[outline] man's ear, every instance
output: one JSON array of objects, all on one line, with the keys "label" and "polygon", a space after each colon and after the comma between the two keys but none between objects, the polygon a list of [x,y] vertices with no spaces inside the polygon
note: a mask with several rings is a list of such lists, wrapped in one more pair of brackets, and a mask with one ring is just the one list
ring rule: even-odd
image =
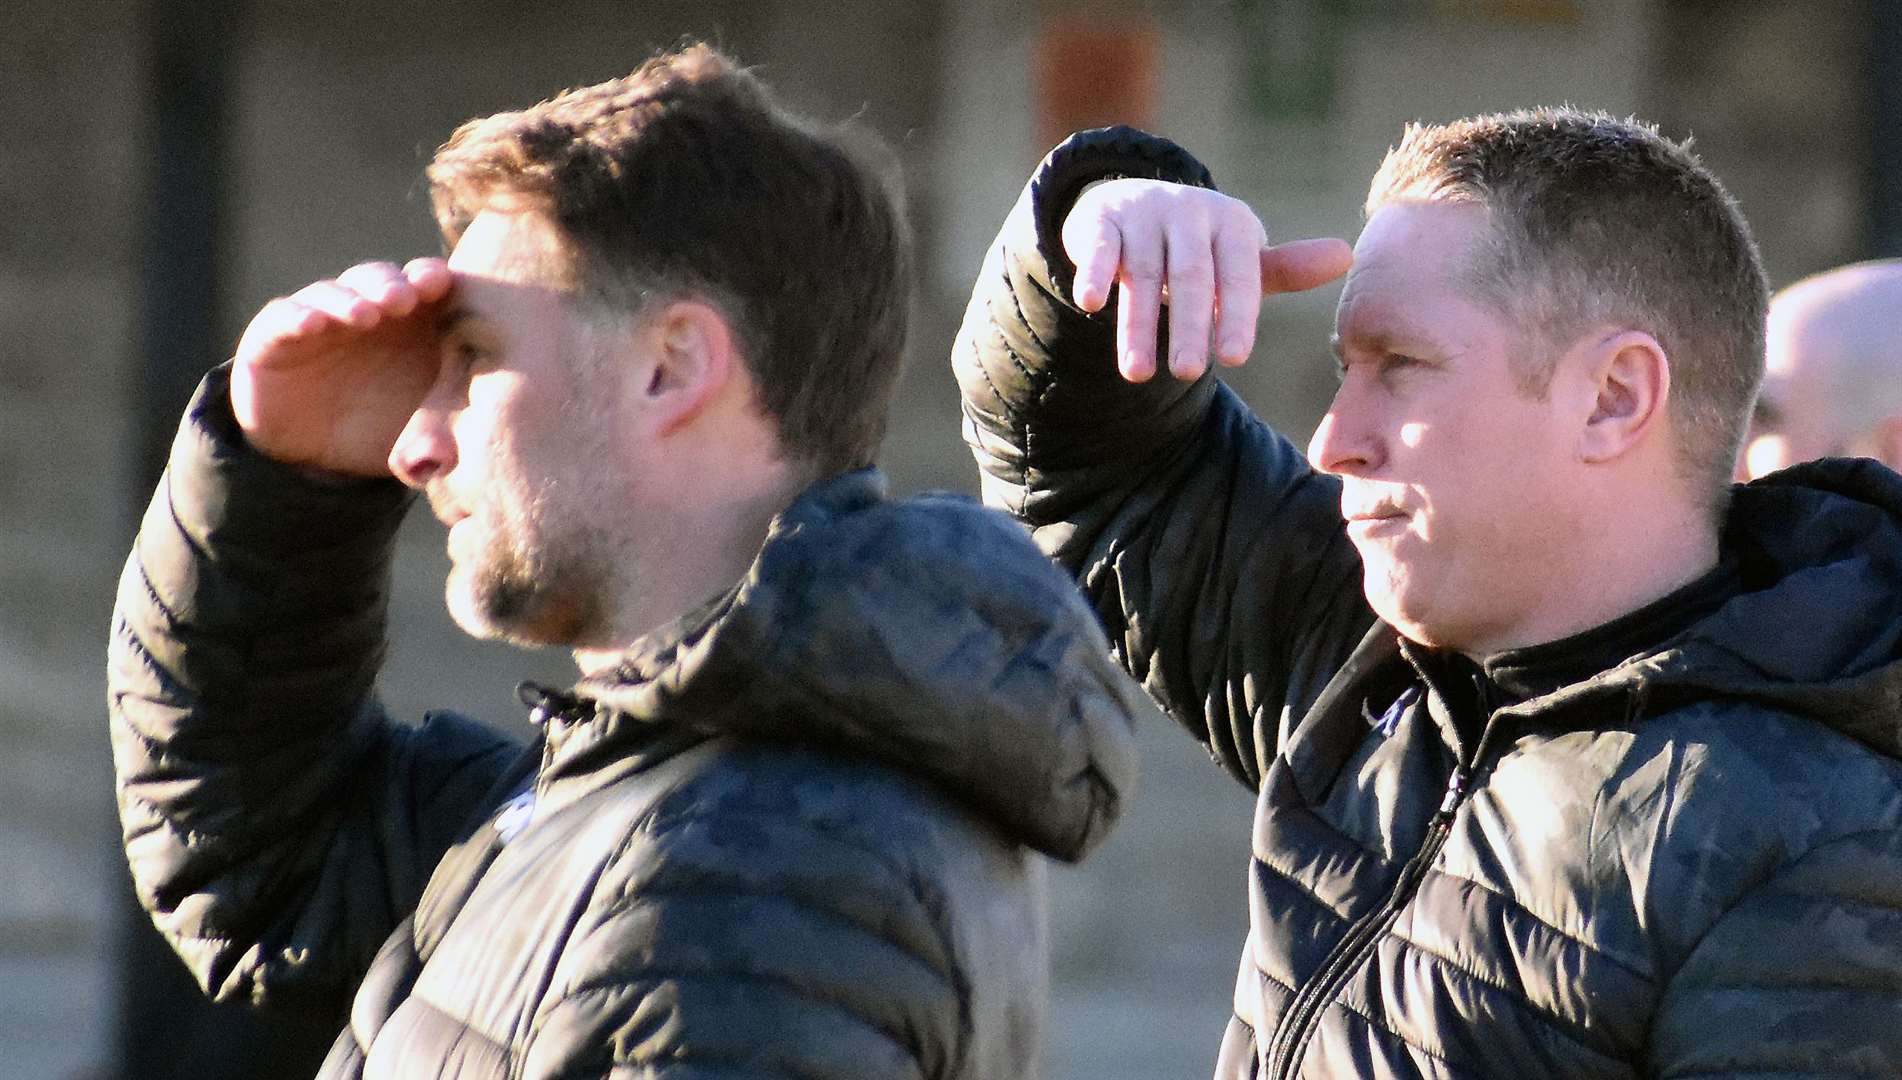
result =
[{"label": "man's ear", "polygon": [[1592,464],[1615,459],[1640,443],[1648,432],[1662,421],[1670,392],[1670,363],[1662,345],[1651,335],[1641,331],[1620,331],[1596,342],[1591,348],[1590,369],[1596,373],[1596,397],[1590,414],[1580,433],[1579,451],[1581,460]]},{"label": "man's ear", "polygon": [[647,383],[640,391],[644,406],[659,435],[670,434],[698,417],[719,397],[733,377],[739,362],[737,339],[723,312],[699,299],[670,301],[648,319],[643,335],[649,348],[650,365],[645,371]]}]

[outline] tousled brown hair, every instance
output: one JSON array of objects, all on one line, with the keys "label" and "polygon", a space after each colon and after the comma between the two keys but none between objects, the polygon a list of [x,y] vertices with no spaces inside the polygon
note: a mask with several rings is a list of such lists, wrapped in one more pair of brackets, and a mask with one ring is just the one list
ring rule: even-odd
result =
[{"label": "tousled brown hair", "polygon": [[910,240],[888,152],[862,132],[817,127],[783,109],[753,75],[710,46],[695,44],[657,55],[625,77],[564,93],[530,108],[465,122],[438,151],[427,172],[436,218],[450,246],[484,208],[503,202],[547,213],[572,249],[574,287],[622,312],[659,298],[695,295],[723,309],[739,338],[763,411],[775,421],[785,454],[828,473],[871,464],[884,430],[906,334],[911,270]]},{"label": "tousled brown hair", "polygon": [[1609,324],[1648,332],[1662,344],[1671,365],[1670,405],[1684,474],[1720,510],[1763,369],[1767,286],[1755,242],[1734,200],[1688,148],[1640,122],[1566,108],[1547,108],[1490,115],[1439,125],[1409,125],[1400,143],[1389,151],[1373,181],[1365,209],[1370,216],[1386,202],[1419,199],[1475,203],[1488,209],[1494,232],[1477,265],[1459,269],[1473,289],[1524,330],[1533,349],[1518,372],[1523,389],[1543,395],[1559,351],[1591,326]]}]

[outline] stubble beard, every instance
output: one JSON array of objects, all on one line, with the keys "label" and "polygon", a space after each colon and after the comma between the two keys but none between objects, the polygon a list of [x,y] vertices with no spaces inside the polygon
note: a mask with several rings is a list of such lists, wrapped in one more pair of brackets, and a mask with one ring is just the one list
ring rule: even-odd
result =
[{"label": "stubble beard", "polygon": [[[618,491],[589,482],[600,475],[559,468],[523,469],[523,456],[535,461],[612,460],[613,447],[596,442],[612,429],[614,417],[604,411],[605,399],[582,382],[565,386],[559,395],[561,430],[581,434],[586,446],[567,443],[532,453],[515,444],[522,437],[536,443],[532,433],[489,446],[488,457],[498,464],[486,483],[489,493],[474,522],[484,533],[451,571],[445,588],[451,617],[470,635],[526,647],[613,648],[626,644],[618,637],[624,610],[643,585],[641,565],[625,538],[614,533],[617,523],[598,518],[602,508],[618,503]],[[554,438],[544,431],[540,443]]]},{"label": "stubble beard", "polygon": [[472,562],[453,566],[446,584],[446,601],[453,620],[471,636],[529,647],[590,645],[609,635],[606,601],[618,572],[605,546],[583,533],[554,539],[538,535],[541,530],[492,530]]}]

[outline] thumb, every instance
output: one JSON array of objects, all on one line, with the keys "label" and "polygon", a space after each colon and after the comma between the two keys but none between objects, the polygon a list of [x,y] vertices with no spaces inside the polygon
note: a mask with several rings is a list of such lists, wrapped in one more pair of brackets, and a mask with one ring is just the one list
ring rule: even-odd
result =
[{"label": "thumb", "polygon": [[1263,249],[1261,253],[1261,273],[1263,294],[1269,294],[1305,291],[1325,285],[1346,273],[1352,262],[1352,247],[1343,240],[1335,238],[1316,238],[1292,241]]}]

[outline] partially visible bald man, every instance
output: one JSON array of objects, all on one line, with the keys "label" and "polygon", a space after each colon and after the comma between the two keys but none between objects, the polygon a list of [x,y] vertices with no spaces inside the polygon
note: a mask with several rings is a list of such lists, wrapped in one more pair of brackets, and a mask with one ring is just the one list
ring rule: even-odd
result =
[{"label": "partially visible bald man", "polygon": [[1766,371],[1750,436],[1739,464],[1740,478],[1754,478],[1798,462],[1826,456],[1868,456],[1902,471],[1902,260],[1881,260],[1848,265],[1803,279],[1773,296],[1768,318]]}]

